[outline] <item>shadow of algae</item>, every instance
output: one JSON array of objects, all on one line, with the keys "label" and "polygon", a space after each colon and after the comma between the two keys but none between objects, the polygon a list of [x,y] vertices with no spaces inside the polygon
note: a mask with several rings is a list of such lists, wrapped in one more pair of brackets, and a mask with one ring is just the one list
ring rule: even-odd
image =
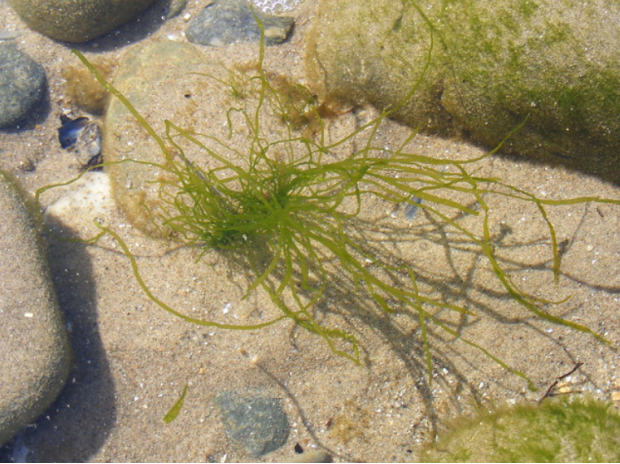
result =
[{"label": "shadow of algae", "polygon": [[[353,303],[375,311],[374,321],[404,313],[417,321],[420,357],[431,380],[433,372],[433,345],[450,338],[475,348],[499,365],[533,385],[524,373],[512,368],[480,344],[463,337],[453,317],[489,315],[474,305],[455,303],[449,292],[450,284],[424,274],[416,265],[389,250],[390,243],[414,239],[415,233],[410,224],[400,228],[390,217],[367,217],[373,206],[418,209],[450,246],[478,255],[489,269],[502,297],[513,300],[534,317],[592,335],[605,344],[609,341],[586,326],[552,314],[547,309],[555,303],[533,295],[519,287],[496,252],[501,240],[493,230],[491,199],[499,197],[532,205],[547,227],[549,263],[556,279],[560,276],[561,248],[547,211],[550,206],[591,203],[620,204],[618,200],[588,197],[561,200],[543,199],[497,178],[474,175],[480,161],[496,152],[499,147],[481,157],[464,160],[443,160],[416,154],[407,148],[416,135],[415,130],[395,147],[386,147],[378,142],[381,127],[399,104],[334,142],[327,136],[328,110],[304,87],[270,75],[263,67],[264,45],[261,41],[257,65],[241,70],[229,70],[226,78],[203,76],[232,96],[239,105],[227,109],[228,137],[245,135],[247,149],[243,152],[229,145],[227,140],[185,129],[166,119],[164,133],[159,135],[126,97],[100,75],[82,54],[74,52],[97,79],[115,98],[119,99],[161,150],[161,161],[156,163],[127,159],[116,163],[142,163],[163,174],[151,179],[159,194],[157,211],[145,206],[159,235],[179,244],[200,249],[200,257],[216,252],[249,269],[253,278],[245,294],[263,290],[282,314],[269,321],[252,325],[235,325],[189,317],[158,298],[141,277],[137,261],[120,236],[109,226],[98,224],[102,232],[114,238],[128,257],[137,281],[147,296],[166,311],[192,324],[232,330],[256,330],[287,319],[322,338],[333,352],[358,364],[363,360],[358,340],[353,333],[323,322],[332,310],[329,295],[354,295]],[[282,129],[277,133],[264,129],[263,120],[266,114],[279,116]],[[185,155],[189,147],[206,155],[208,166],[195,162]],[[345,148],[352,144],[356,147],[350,154]],[[415,95],[415,85],[407,97]]]}]

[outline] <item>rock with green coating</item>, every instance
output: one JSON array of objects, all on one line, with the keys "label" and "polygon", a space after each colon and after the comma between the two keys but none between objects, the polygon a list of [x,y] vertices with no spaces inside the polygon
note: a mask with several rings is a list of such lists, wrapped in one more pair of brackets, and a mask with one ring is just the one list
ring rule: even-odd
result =
[{"label": "rock with green coating", "polygon": [[70,42],[79,43],[88,41],[104,34],[129,21],[152,4],[155,0],[133,0],[129,1],[107,0],[9,0],[9,3],[26,23],[34,30],[55,39]]},{"label": "rock with green coating", "polygon": [[490,147],[498,145],[513,130],[526,120],[525,125],[504,145],[503,150],[549,161],[557,161],[616,180],[620,179],[617,167],[620,148],[620,28],[608,18],[620,18],[620,4],[608,1],[574,2],[547,0],[468,0],[456,1],[434,0],[381,0],[370,2],[359,0],[321,0],[313,42],[307,50],[310,76],[322,80],[322,92],[331,99],[352,103],[369,102],[380,108],[394,108],[416,87],[410,99],[395,113],[398,118],[410,125],[444,135],[466,134]]},{"label": "rock with green coating", "polygon": [[525,404],[484,414],[471,419],[458,420],[453,423],[449,431],[421,455],[423,462],[620,462],[620,417],[609,403],[578,399],[573,400],[563,399],[561,400],[545,401],[542,405]]},{"label": "rock with green coating", "polygon": [[44,251],[40,243],[39,228],[32,217],[32,212],[16,183],[7,175],[0,171],[0,338],[2,348],[0,352],[0,447],[45,411],[57,397],[64,385],[71,368],[70,347]]}]

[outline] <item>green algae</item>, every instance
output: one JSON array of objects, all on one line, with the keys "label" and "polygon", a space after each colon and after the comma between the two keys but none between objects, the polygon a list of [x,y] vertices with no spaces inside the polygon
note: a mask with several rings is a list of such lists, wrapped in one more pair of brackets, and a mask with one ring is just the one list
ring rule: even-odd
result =
[{"label": "green algae", "polygon": [[188,386],[186,383],[181,394],[175,403],[171,408],[166,414],[162,420],[167,424],[168,424],[175,420],[182,409],[187,392]]},{"label": "green algae", "polygon": [[426,462],[618,462],[620,458],[620,417],[610,403],[580,398],[571,399],[564,398],[544,401],[541,405],[531,404],[522,404],[479,414],[474,417],[456,419],[449,424],[448,431],[422,453],[421,461]]},{"label": "green algae", "polygon": [[[466,160],[444,160],[427,157],[407,150],[415,131],[394,149],[378,144],[378,134],[385,119],[393,113],[388,111],[334,142],[327,140],[321,106],[303,87],[270,77],[262,67],[264,50],[261,43],[257,67],[244,73],[231,72],[231,80],[203,76],[242,103],[228,110],[229,135],[247,133],[247,151],[242,153],[212,136],[188,130],[166,120],[164,134],[158,134],[151,125],[113,85],[106,81],[79,52],[74,52],[109,92],[120,100],[161,150],[161,163],[156,163],[127,159],[118,163],[140,163],[164,173],[151,180],[158,187],[161,206],[153,216],[153,222],[169,240],[199,249],[201,257],[210,252],[242,262],[254,274],[246,296],[256,291],[265,292],[282,315],[260,324],[234,325],[189,317],[157,298],[142,279],[136,259],[113,228],[99,224],[101,230],[115,239],[129,259],[136,279],[147,296],[164,310],[190,323],[232,330],[255,330],[286,320],[322,338],[333,352],[357,363],[361,362],[359,342],[354,334],[325,322],[332,283],[346,283],[361,301],[388,315],[407,314],[417,319],[428,375],[432,377],[434,345],[444,341],[429,334],[437,331],[474,348],[517,376],[527,379],[525,374],[511,367],[480,344],[466,338],[450,323],[450,315],[474,315],[477,308],[453,303],[425,286],[414,264],[399,260],[368,244],[363,228],[373,226],[362,218],[369,205],[380,203],[395,206],[411,204],[475,249],[486,262],[505,295],[537,318],[590,334],[606,343],[603,337],[585,326],[552,314],[547,309],[553,303],[527,293],[516,284],[496,254],[497,238],[491,231],[493,223],[489,198],[502,197],[533,205],[548,228],[551,266],[557,279],[560,272],[560,255],[555,228],[547,215],[547,207],[594,202],[620,204],[616,201],[593,197],[558,200],[541,199],[500,179],[475,175],[477,164],[496,149],[479,158]],[[264,112],[279,115],[283,130],[275,135],[263,127]],[[205,168],[185,154],[187,145],[204,153],[211,163]],[[357,150],[347,156],[333,157],[355,138]],[[459,218],[476,219],[476,227],[465,226]],[[413,95],[426,76],[422,75],[406,97]],[[425,70],[430,73],[432,58],[429,54]]]}]

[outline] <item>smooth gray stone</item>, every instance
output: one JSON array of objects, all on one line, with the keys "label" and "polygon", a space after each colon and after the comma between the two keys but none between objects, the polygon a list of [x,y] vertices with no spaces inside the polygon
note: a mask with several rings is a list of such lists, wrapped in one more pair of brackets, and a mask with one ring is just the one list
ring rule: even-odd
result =
[{"label": "smooth gray stone", "polygon": [[[178,42],[148,42],[134,46],[125,54],[115,74],[114,85],[132,104],[141,114],[148,114],[148,119],[158,133],[163,133],[162,120],[168,119],[185,128],[195,121],[211,122],[205,118],[195,118],[195,107],[207,107],[209,100],[217,101],[219,106],[224,107],[226,100],[224,93],[211,91],[206,85],[210,80],[204,76],[215,75],[224,77],[222,66],[215,63],[195,45]],[[110,164],[106,167],[116,201],[133,225],[152,236],[164,238],[170,234],[166,229],[162,231],[161,202],[157,188],[152,187],[161,174],[154,166],[165,158],[153,137],[147,135],[144,129],[129,113],[121,101],[115,98],[110,100],[103,128],[103,157]],[[165,92],[165,98],[161,98],[161,92]],[[138,162],[126,162],[131,159]]]},{"label": "smooth gray stone", "polygon": [[268,397],[253,397],[243,396],[233,392],[226,392],[219,395],[216,399],[216,403],[220,410],[226,427],[227,434],[235,441],[244,447],[250,455],[257,457],[262,456],[279,448],[286,443],[290,430],[286,414],[282,408],[281,399]]},{"label": "smooth gray stone", "polygon": [[290,17],[267,16],[256,9],[253,10],[245,0],[225,0],[211,3],[197,15],[188,28],[186,35],[189,41],[200,45],[221,46],[243,41],[258,42],[260,38],[260,29],[258,25],[257,18],[263,23],[266,45],[272,45],[284,42],[287,38],[295,20]]},{"label": "smooth gray stone", "polygon": [[78,43],[87,41],[102,35],[131,20],[139,13],[150,7],[154,0],[132,0],[128,1],[104,0],[8,0],[10,4],[31,29],[58,40]]},{"label": "smooth gray stone", "polygon": [[46,88],[46,78],[44,69],[27,55],[19,50],[14,43],[0,43],[0,129],[14,126],[31,113],[42,101]]},{"label": "smooth gray stone", "polygon": [[32,210],[14,181],[0,170],[0,426],[0,445],[4,444],[45,411],[58,396],[69,374],[71,365],[71,351],[62,316],[59,309],[54,288],[36,222],[32,218]]}]

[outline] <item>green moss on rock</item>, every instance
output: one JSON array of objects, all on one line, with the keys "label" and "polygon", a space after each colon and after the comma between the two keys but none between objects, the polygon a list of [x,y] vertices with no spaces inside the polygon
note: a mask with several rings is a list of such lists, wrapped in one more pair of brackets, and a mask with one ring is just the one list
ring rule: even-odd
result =
[{"label": "green moss on rock", "polygon": [[526,404],[482,414],[473,418],[456,420],[448,432],[422,454],[422,459],[426,462],[618,462],[620,458],[620,416],[613,411],[610,404],[592,400],[570,400],[565,398],[560,400],[545,401],[542,405]]},{"label": "green moss on rock", "polygon": [[380,108],[395,108],[415,86],[416,92],[394,115],[402,121],[430,132],[453,136],[465,133],[488,146],[497,146],[512,129],[527,118],[527,125],[504,145],[504,150],[548,161],[561,161],[571,166],[618,180],[620,176],[616,169],[620,137],[620,31],[606,18],[620,16],[620,5],[599,1],[584,4],[564,1],[522,1],[381,0],[371,3],[358,0],[321,0],[314,43],[308,49],[309,74],[321,83],[318,90],[327,98],[355,104],[368,102]]}]

